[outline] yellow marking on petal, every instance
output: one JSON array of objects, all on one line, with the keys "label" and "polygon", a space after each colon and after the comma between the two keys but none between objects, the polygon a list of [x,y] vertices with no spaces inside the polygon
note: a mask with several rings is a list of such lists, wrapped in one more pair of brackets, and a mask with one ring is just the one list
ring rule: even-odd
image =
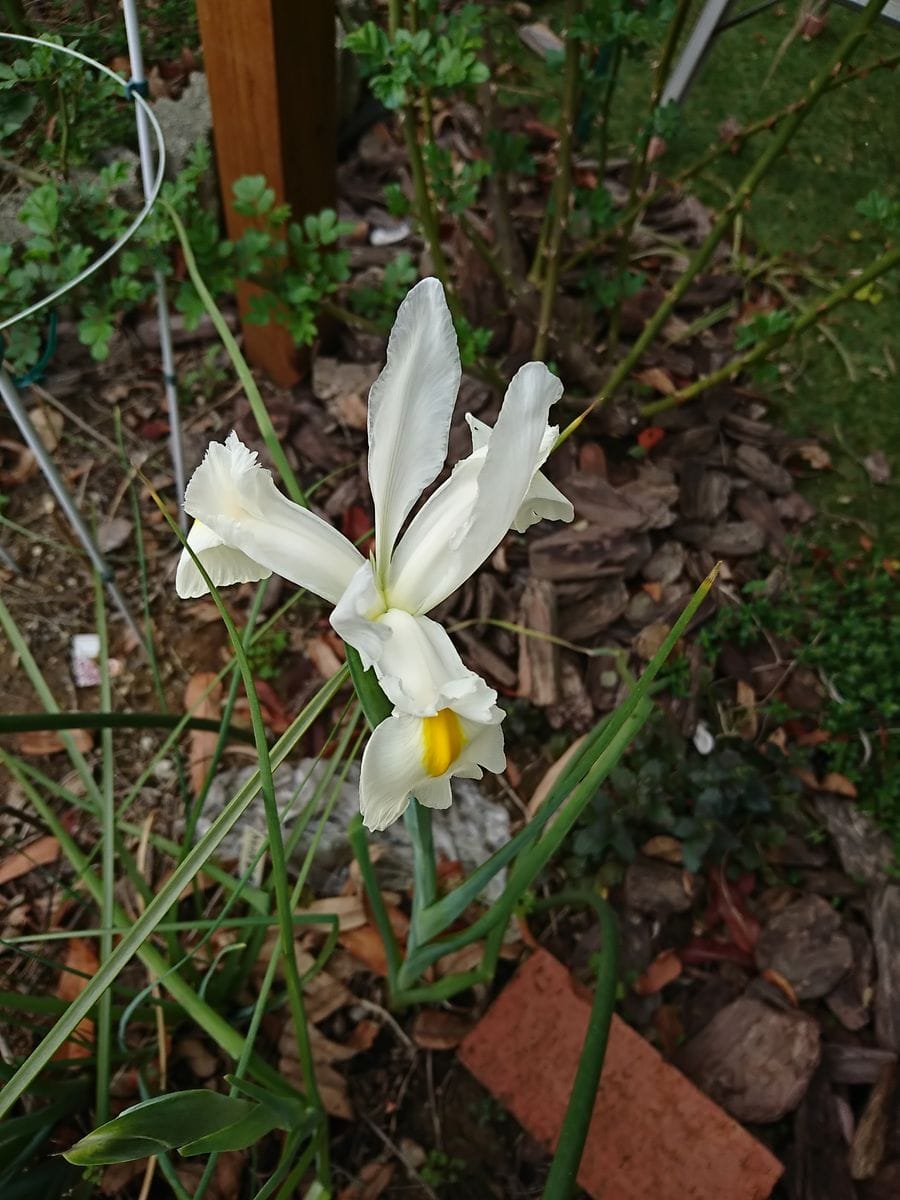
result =
[{"label": "yellow marking on petal", "polygon": [[444,775],[459,755],[465,742],[465,738],[459,717],[452,709],[446,708],[439,711],[436,716],[422,718],[423,748],[423,766],[430,777],[437,778]]}]

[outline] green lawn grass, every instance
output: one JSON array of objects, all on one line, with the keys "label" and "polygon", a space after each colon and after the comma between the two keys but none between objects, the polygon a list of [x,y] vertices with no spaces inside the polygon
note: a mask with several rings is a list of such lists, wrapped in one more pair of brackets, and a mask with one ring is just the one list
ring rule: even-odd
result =
[{"label": "green lawn grass", "polygon": [[[835,468],[811,484],[809,491],[840,542],[857,536],[853,520],[863,521],[889,549],[896,550],[900,535],[900,381],[895,363],[900,359],[900,276],[896,271],[879,285],[880,303],[854,301],[836,311],[827,322],[846,357],[819,332],[812,333],[796,348],[781,354],[793,366],[784,386],[772,390],[781,424],[796,431],[816,430],[830,441]],[[877,71],[824,97],[752,200],[745,216],[745,232],[759,254],[781,256],[786,266],[829,280],[842,280],[852,269],[863,267],[884,248],[884,236],[855,212],[855,203],[874,189],[900,198],[900,71]],[[683,102],[680,126],[661,165],[674,171],[695,158],[716,138],[718,125],[729,116],[743,123],[776,111],[798,96],[827,59],[857,14],[834,5],[823,33],[812,41],[794,40],[767,79],[782,42],[792,28],[796,7],[773,8],[721,34]],[[698,192],[712,205],[721,204],[725,190],[734,186],[762,150],[769,135],[762,132],[736,155],[722,156],[698,183]],[[900,52],[900,30],[879,22],[856,56],[857,64]],[[878,448],[886,454],[895,476],[888,486],[873,486],[859,460]],[[632,69],[622,98],[642,84]],[[814,286],[799,277],[793,286],[814,292]]]}]

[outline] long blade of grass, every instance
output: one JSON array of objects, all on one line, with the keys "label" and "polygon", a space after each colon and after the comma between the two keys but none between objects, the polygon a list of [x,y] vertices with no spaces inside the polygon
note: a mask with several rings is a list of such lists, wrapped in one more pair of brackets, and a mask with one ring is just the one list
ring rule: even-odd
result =
[{"label": "long blade of grass", "polygon": [[[82,993],[70,1006],[66,1013],[29,1056],[0,1093],[0,1118],[15,1104],[132,957],[138,952],[152,972],[163,978],[170,969],[168,964],[147,942],[177,898],[211,856],[260,791],[260,777],[257,771],[229,802],[175,870],[141,916],[126,930],[108,958]],[[319,689],[271,751],[271,765],[280,765],[326,708],[347,680],[347,669],[343,668]],[[217,1031],[211,1035],[230,1053],[239,1057],[243,1040],[237,1032],[210,1009],[199,1018],[196,995],[174,974],[164,979],[164,984],[172,995],[185,1005],[186,1011],[211,1033],[211,1024]],[[54,819],[54,833],[60,840],[76,869],[82,869],[84,856],[59,822]],[[0,750],[0,757],[25,786],[28,778],[16,771],[15,760]],[[42,816],[46,822],[54,816],[46,806]],[[94,877],[86,873],[86,883]],[[118,918],[125,925],[125,917]]]}]

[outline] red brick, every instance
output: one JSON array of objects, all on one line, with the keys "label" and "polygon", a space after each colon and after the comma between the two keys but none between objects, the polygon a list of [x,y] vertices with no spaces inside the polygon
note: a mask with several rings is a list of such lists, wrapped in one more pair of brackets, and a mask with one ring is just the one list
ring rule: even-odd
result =
[{"label": "red brick", "polygon": [[[581,1186],[596,1200],[750,1200],[766,1200],[783,1169],[777,1158],[658,1054],[654,1048],[622,1021],[614,1017],[604,1068],[578,1179]],[[548,1151],[556,1144],[590,1016],[590,1004],[568,971],[548,953],[539,950],[524,965],[459,1048],[459,1057],[472,1073]]]}]

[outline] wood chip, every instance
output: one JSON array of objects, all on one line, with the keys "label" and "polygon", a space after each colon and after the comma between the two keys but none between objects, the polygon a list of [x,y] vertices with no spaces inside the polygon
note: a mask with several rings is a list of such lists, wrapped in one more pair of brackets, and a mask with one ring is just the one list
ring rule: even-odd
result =
[{"label": "wood chip", "polygon": [[[560,697],[559,684],[559,646],[547,638],[525,634],[519,634],[518,694],[527,698],[539,708],[558,702]],[[540,633],[557,635],[556,594],[554,584],[548,580],[529,578],[521,597],[518,623],[524,628]]]},{"label": "wood chip", "polygon": [[776,1121],[795,1109],[806,1091],[820,1058],[820,1033],[818,1023],[803,1012],[779,1010],[751,997],[741,997],[718,1012],[707,1025],[686,1044],[676,1057],[675,1064],[704,1091],[740,1121],[766,1123]]},{"label": "wood chip", "polygon": [[897,1083],[897,1070],[896,1063],[884,1065],[877,1082],[866,1102],[865,1107],[857,1125],[850,1151],[850,1172],[854,1180],[864,1180],[873,1178],[885,1157],[890,1121],[892,1117],[892,1105]]},{"label": "wood chip", "polygon": [[787,495],[793,488],[793,478],[788,471],[770,458],[768,454],[748,444],[741,444],[734,453],[734,462],[739,471],[766,491],[776,495]]},{"label": "wood chip", "polygon": [[875,892],[870,901],[870,917],[872,937],[878,969],[874,1003],[876,1036],[880,1046],[900,1052],[900,885],[889,882]]}]

